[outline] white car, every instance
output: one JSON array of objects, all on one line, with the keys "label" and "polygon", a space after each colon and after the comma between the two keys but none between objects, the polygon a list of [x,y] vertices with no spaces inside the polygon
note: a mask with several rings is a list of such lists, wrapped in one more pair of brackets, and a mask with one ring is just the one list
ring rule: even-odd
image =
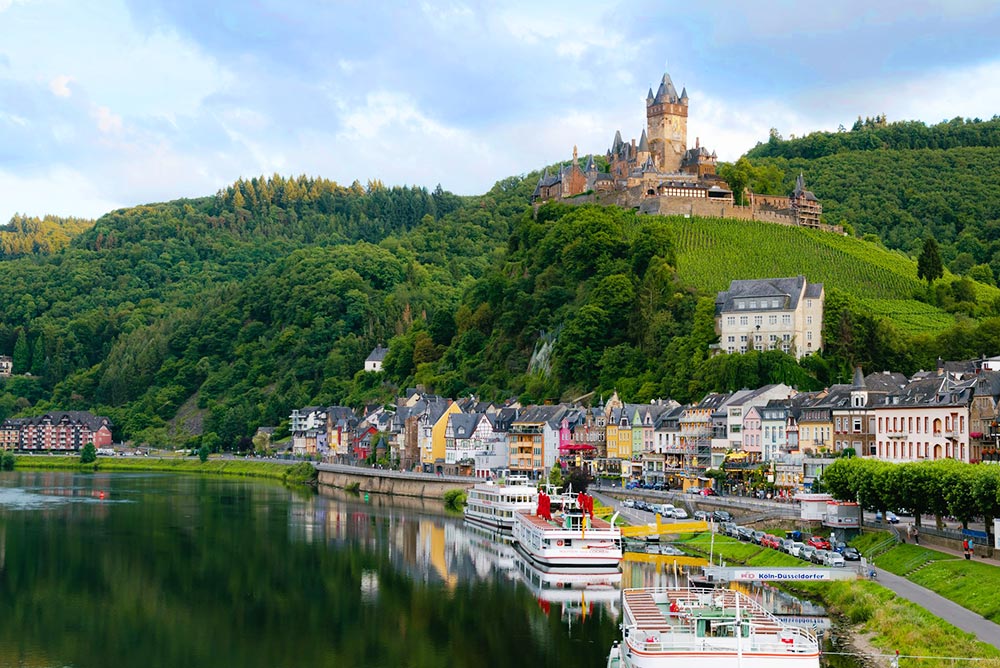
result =
[{"label": "white car", "polygon": [[842,555],[841,554],[831,550],[824,555],[823,564],[828,567],[845,567],[846,563]]},{"label": "white car", "polygon": [[676,519],[687,519],[689,516],[686,510],[683,508],[674,507],[672,511],[672,517]]},{"label": "white car", "polygon": [[795,557],[800,557],[802,548],[805,547],[805,544],[801,542],[793,542],[787,549],[788,554]]},{"label": "white car", "polygon": [[622,506],[626,508],[634,508],[635,504],[634,500],[630,499],[627,499],[622,502]]}]

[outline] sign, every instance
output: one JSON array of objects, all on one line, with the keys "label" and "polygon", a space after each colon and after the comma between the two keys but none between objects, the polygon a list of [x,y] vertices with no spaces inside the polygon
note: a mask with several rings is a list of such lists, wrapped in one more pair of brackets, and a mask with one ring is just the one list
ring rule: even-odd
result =
[{"label": "sign", "polygon": [[994,537],[995,543],[994,547],[1000,550],[1000,518],[996,518],[998,519],[994,519]]},{"label": "sign", "polygon": [[783,582],[826,581],[856,579],[860,576],[854,568],[792,567],[769,567],[765,568],[745,567],[708,567],[704,568],[705,574],[715,580],[751,582]]}]

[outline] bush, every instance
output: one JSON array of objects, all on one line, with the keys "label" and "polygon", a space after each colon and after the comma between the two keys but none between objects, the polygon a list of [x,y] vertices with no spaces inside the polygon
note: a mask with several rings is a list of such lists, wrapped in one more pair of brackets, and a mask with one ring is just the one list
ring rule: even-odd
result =
[{"label": "bush", "polygon": [[0,470],[5,470],[9,471],[14,469],[15,463],[15,456],[11,453],[7,452],[3,452],[0,458]]},{"label": "bush", "polygon": [[456,510],[460,510],[465,505],[467,496],[465,490],[459,489],[452,489],[444,493],[444,502],[446,507]]},{"label": "bush", "polygon": [[209,447],[203,444],[198,450],[198,454],[199,458],[202,463],[206,462],[208,460],[209,452]]},{"label": "bush", "polygon": [[318,478],[318,470],[309,462],[301,462],[289,468],[284,481],[295,484],[314,484]]},{"label": "bush", "polygon": [[93,463],[97,460],[96,448],[92,443],[88,443],[82,448],[80,459],[80,463],[85,464]]}]

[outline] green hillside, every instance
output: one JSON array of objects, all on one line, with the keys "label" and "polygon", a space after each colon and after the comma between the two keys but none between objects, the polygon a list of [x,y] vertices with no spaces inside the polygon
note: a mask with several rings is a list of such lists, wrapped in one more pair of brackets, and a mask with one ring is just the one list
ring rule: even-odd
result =
[{"label": "green hillside", "polygon": [[[911,332],[937,332],[955,323],[954,315],[934,306],[916,301],[914,295],[924,295],[927,285],[917,278],[916,262],[901,253],[845,235],[755,221],[741,221],[729,219],[700,219],[668,218],[664,221],[676,240],[678,274],[684,282],[707,294],[726,289],[731,280],[785,276],[805,275],[808,279],[846,292],[875,314],[887,317]],[[991,303],[1000,295],[998,288],[976,283],[975,290],[978,303]],[[947,274],[944,281],[955,279]]]},{"label": "green hillside", "polygon": [[825,221],[832,223],[848,223],[859,235],[876,234],[887,247],[917,255],[926,236],[933,236],[939,243],[943,260],[953,272],[993,284],[1000,275],[1000,180],[1000,116],[986,121],[956,119],[931,126],[911,121],[887,123],[884,118],[859,121],[849,132],[816,132],[797,139],[783,140],[777,134],[745,154],[755,166],[776,168],[785,174],[783,192],[791,192],[795,177],[803,171],[808,186],[823,203]]}]

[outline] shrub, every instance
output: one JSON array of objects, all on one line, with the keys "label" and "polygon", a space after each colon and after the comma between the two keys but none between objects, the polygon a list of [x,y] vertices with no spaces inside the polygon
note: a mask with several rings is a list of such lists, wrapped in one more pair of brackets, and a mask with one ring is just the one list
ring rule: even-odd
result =
[{"label": "shrub", "polygon": [[454,489],[446,491],[443,498],[446,507],[452,509],[459,510],[465,505],[467,496],[465,491],[461,489]]}]

